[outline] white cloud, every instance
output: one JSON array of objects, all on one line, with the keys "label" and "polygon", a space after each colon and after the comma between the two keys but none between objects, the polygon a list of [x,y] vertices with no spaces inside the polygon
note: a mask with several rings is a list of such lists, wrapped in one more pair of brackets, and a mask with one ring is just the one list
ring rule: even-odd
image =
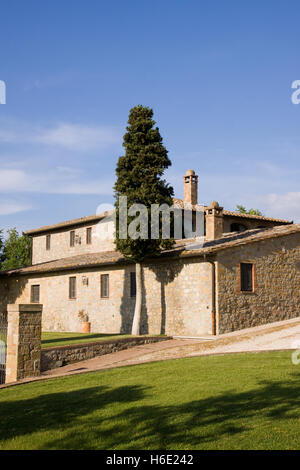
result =
[{"label": "white cloud", "polygon": [[[260,162],[253,162],[247,168],[243,167],[243,171],[236,172],[234,167],[231,172],[221,170],[216,173],[215,168],[210,172],[206,170],[200,171],[195,170],[199,175],[198,195],[199,203],[208,204],[215,199],[228,210],[234,210],[237,204],[241,204],[248,208],[258,208],[266,216],[291,220],[295,222],[300,222],[300,192],[298,192],[300,176],[299,169],[286,166],[280,166],[268,161],[262,161]],[[180,174],[171,171],[168,172],[168,179],[173,186],[177,197],[182,197],[183,187],[182,178],[184,171]]]},{"label": "white cloud", "polygon": [[24,211],[29,210],[33,207],[32,206],[25,204],[19,203],[12,201],[8,201],[0,200],[0,214],[1,216],[13,214],[15,213]]},{"label": "white cloud", "polygon": [[99,126],[89,126],[65,123],[61,123],[55,128],[40,132],[32,141],[50,145],[57,145],[71,150],[82,151],[87,151],[105,147],[119,142],[120,137],[115,130],[109,127]]},{"label": "white cloud", "polygon": [[25,143],[30,144],[40,144],[50,146],[57,146],[66,149],[76,151],[83,151],[100,150],[107,147],[121,142],[121,133],[115,128],[111,126],[96,125],[76,124],[66,122],[58,124],[51,128],[43,128],[30,124],[11,120],[3,121],[2,119],[0,133],[0,142],[4,143],[19,144]]},{"label": "white cloud", "polygon": [[19,191],[18,187],[19,188],[22,188],[27,186],[28,180],[27,175],[22,170],[6,169],[0,169],[0,191],[2,192]]},{"label": "white cloud", "polygon": [[[95,176],[84,169],[85,158],[89,158],[85,153],[93,150],[98,154],[104,149],[118,142],[120,137],[116,130],[108,126],[92,126],[64,123],[50,129],[36,128],[30,124],[2,119],[0,123],[0,143],[13,144],[21,144],[22,157],[7,151],[5,155],[0,155],[0,192],[4,193],[21,192],[33,193],[99,195],[112,196],[113,178],[109,179]],[[67,162],[71,154],[64,155],[66,150],[83,152],[75,157],[77,166],[79,163],[83,169],[70,167]],[[35,156],[29,156],[27,144],[36,145]]]},{"label": "white cloud", "polygon": [[96,179],[92,180],[86,179],[80,170],[67,167],[58,167],[53,170],[39,173],[29,172],[22,170],[9,169],[5,168],[0,170],[0,192],[4,193],[17,192],[25,192],[57,194],[75,194],[90,195],[94,194],[103,195],[112,195],[113,181]]},{"label": "white cloud", "polygon": [[287,192],[289,193],[281,194],[271,193],[266,196],[266,205],[270,214],[280,214],[281,217],[287,218],[296,222],[300,222],[300,192]]}]

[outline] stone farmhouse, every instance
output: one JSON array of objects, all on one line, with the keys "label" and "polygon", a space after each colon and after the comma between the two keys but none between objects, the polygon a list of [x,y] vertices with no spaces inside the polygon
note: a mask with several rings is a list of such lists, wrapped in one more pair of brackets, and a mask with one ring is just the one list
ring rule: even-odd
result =
[{"label": "stone farmhouse", "polygon": [[[198,336],[218,334],[300,316],[300,225],[289,221],[224,210],[216,201],[207,206],[198,206],[198,177],[191,169],[184,175],[184,200],[175,199],[174,204],[180,211],[185,203],[193,213],[198,210],[204,210],[206,231],[204,244],[197,244],[197,239],[179,239],[174,248],[143,264],[143,301],[141,334],[164,334],[179,336]],[[135,265],[114,250],[113,223],[108,212],[47,226],[24,232],[32,238],[32,266],[2,273],[0,277],[0,311],[5,312],[8,304],[43,303],[43,329],[50,331],[81,331],[82,314],[88,314],[92,332],[111,333],[130,333],[135,303]]]}]

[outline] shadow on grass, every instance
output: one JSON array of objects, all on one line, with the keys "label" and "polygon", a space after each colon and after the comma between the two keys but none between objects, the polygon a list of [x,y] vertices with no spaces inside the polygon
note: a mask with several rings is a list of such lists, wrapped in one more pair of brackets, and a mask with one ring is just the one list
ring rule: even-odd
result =
[{"label": "shadow on grass", "polygon": [[22,400],[14,401],[0,401],[0,414],[1,418],[0,437],[0,441],[41,431],[60,430],[75,424],[76,420],[85,416],[97,410],[103,410],[109,405],[135,402],[143,398],[143,388],[138,386],[124,386],[111,389],[104,386],[85,388],[78,390],[66,392],[53,393]]},{"label": "shadow on grass", "polygon": [[59,338],[55,337],[47,339],[42,339],[41,343],[43,345],[51,343],[65,342],[72,341],[76,341],[80,340],[81,342],[88,341],[91,339],[100,340],[104,340],[108,337],[121,337],[125,335],[118,333],[115,334],[91,334],[84,336],[66,336]]},{"label": "shadow on grass", "polygon": [[[260,430],[261,420],[271,428],[276,424],[277,428],[283,420],[300,419],[300,380],[298,376],[287,382],[276,381],[259,383],[256,388],[246,392],[238,393],[233,390],[219,395],[184,403],[162,406],[149,404],[149,398],[153,392],[150,387],[134,386],[117,387],[112,389],[101,387],[88,388],[64,393],[55,393],[30,399],[11,402],[1,402],[0,407],[1,424],[0,440],[5,440],[39,431],[64,431],[64,438],[55,438],[50,441],[41,443],[39,448],[50,449],[170,449],[196,449],[204,445],[214,447],[215,443],[224,437],[234,437],[238,440],[246,431],[251,430],[263,438],[265,434]],[[297,437],[298,429],[292,429],[291,436]],[[145,404],[141,403],[142,398],[147,398]],[[201,393],[200,384],[198,393]]]}]

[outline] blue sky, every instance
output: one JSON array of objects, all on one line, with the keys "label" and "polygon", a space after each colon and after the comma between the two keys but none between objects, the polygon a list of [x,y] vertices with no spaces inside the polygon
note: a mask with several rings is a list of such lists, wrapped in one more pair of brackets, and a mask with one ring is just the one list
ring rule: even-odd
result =
[{"label": "blue sky", "polygon": [[122,141],[130,108],[138,103],[154,108],[154,116],[173,164],[166,174],[168,181],[174,186],[177,197],[182,197],[182,176],[189,167],[199,174],[199,203],[208,203],[217,199],[226,209],[234,209],[237,204],[258,208],[266,215],[288,218],[300,222],[300,106],[291,103],[292,82],[300,78],[299,44],[300,36],[300,4],[295,1],[203,1],[153,0],[103,1],[99,0],[71,1],[12,0],[1,4],[0,53],[0,79],[5,81],[7,89],[7,103],[0,106],[0,205],[1,227],[23,230],[95,213],[98,205],[113,202],[112,187],[114,183],[117,158],[123,154]]}]

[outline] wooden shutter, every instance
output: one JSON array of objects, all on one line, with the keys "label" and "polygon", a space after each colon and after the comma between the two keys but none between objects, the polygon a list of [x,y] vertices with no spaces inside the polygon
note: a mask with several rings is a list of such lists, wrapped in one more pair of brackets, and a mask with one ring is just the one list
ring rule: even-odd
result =
[{"label": "wooden shutter", "polygon": [[109,275],[107,274],[102,274],[101,277],[101,298],[108,298],[109,296]]},{"label": "wooden shutter", "polygon": [[76,277],[70,277],[69,280],[69,298],[71,299],[75,299],[76,297]]},{"label": "wooden shutter", "polygon": [[87,244],[91,244],[92,242],[92,228],[90,227],[86,229],[86,242]]},{"label": "wooden shutter", "polygon": [[51,239],[51,235],[49,234],[47,235],[46,236],[46,250],[50,250]]},{"label": "wooden shutter", "polygon": [[74,247],[75,243],[75,231],[71,231],[70,234],[70,246],[73,247]]},{"label": "wooden shutter", "polygon": [[38,285],[32,285],[31,288],[31,302],[34,303],[39,303],[40,297],[40,286]]}]

